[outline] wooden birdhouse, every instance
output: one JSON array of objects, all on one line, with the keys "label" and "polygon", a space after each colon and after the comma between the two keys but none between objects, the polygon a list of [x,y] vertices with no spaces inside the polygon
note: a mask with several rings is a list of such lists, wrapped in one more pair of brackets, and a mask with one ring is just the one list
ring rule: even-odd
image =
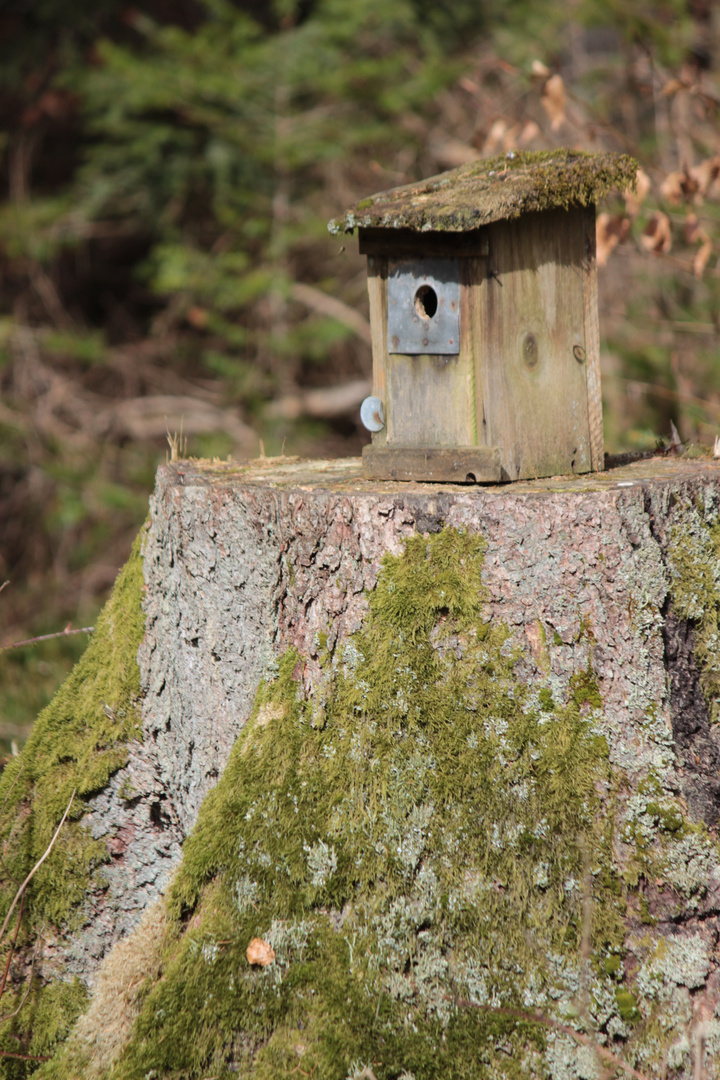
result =
[{"label": "wooden birdhouse", "polygon": [[485,482],[587,472],[603,468],[603,447],[595,245],[595,202],[610,189],[632,186],[637,165],[630,157],[611,154],[592,155],[563,150],[540,154],[515,154],[471,163],[428,180],[387,191],[361,201],[328,225],[332,233],[359,231],[360,252],[367,255],[373,361],[373,393],[363,404],[361,416],[373,439],[362,454],[366,476],[377,479]]}]

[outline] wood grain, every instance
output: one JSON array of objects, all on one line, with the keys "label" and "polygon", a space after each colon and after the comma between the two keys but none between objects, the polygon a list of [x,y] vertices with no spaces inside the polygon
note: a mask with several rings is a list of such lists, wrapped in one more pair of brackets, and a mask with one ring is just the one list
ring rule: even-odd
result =
[{"label": "wood grain", "polygon": [[484,482],[499,482],[502,478],[499,449],[488,447],[423,448],[419,447],[379,447],[372,445],[363,447],[363,468],[367,479],[405,481],[417,480],[467,483]]},{"label": "wood grain", "polygon": [[599,471],[604,469],[604,449],[600,357],[600,345],[596,253],[596,234],[595,207],[591,206],[584,209],[584,234],[585,256],[583,267],[583,292],[584,320],[591,464],[593,470]]},{"label": "wood grain", "polygon": [[372,356],[373,360],[373,394],[383,402],[386,423],[382,431],[371,434],[373,445],[384,446],[387,440],[388,424],[388,414],[392,411],[387,398],[387,266],[387,258],[378,256],[369,256],[368,261],[368,285]]},{"label": "wood grain", "polygon": [[560,210],[524,216],[521,220],[491,226],[488,270],[473,294],[473,323],[483,395],[483,442],[500,447],[504,479],[518,479],[589,471],[592,467],[588,413],[583,284],[584,238],[584,210]]}]

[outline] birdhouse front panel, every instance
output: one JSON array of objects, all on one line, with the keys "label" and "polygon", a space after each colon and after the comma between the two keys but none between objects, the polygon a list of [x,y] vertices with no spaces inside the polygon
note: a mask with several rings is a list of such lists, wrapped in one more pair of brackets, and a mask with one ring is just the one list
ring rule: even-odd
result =
[{"label": "birdhouse front panel", "polygon": [[386,261],[387,318],[386,395],[388,402],[403,401],[402,409],[388,409],[386,445],[402,447],[455,447],[459,442],[474,446],[476,439],[474,403],[472,399],[474,367],[471,353],[467,348],[461,351],[459,259],[417,258],[390,259]]},{"label": "birdhouse front panel", "polygon": [[595,247],[595,199],[611,187],[626,188],[634,179],[637,164],[628,157],[559,151],[540,155],[510,155],[466,166],[422,183],[382,193],[358,204],[329,227],[333,232],[360,230],[360,250],[367,255],[373,361],[373,395],[363,403],[362,416],[373,437],[362,453],[366,476],[380,479],[485,482],[588,472],[603,467]]}]

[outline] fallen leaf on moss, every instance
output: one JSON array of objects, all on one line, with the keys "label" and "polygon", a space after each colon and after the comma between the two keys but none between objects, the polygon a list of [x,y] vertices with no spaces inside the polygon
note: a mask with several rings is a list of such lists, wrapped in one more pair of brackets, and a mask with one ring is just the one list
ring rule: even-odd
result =
[{"label": "fallen leaf on moss", "polygon": [[262,939],[257,937],[252,939],[247,948],[246,953],[249,964],[252,965],[266,966],[272,963],[275,959],[275,953],[270,944]]}]

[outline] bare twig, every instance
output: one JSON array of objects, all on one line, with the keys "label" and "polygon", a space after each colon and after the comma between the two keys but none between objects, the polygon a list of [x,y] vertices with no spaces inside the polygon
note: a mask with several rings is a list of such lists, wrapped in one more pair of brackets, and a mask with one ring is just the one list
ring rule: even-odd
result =
[{"label": "bare twig", "polygon": [[307,307],[321,314],[345,325],[367,344],[371,343],[370,324],[361,314],[337,298],[329,295],[316,287],[299,282],[295,282],[292,286],[291,291],[292,298]]},{"label": "bare twig", "polygon": [[1,999],[5,989],[10,966],[14,952],[21,923],[24,910],[25,897],[23,894],[15,932],[10,948],[0,987],[0,999]]},{"label": "bare twig", "polygon": [[326,419],[347,414],[359,408],[362,401],[371,391],[371,381],[367,379],[359,379],[329,387],[300,391],[295,394],[285,395],[269,403],[267,407],[267,415],[272,418],[293,420],[303,415]]},{"label": "bare twig", "polygon": [[0,1023],[3,1023],[13,1018],[18,1015],[25,1003],[30,993],[32,986],[32,982],[34,973],[35,957],[33,957],[28,983],[24,994],[19,1004],[12,1012],[0,1017]]},{"label": "bare twig", "polygon": [[92,626],[75,629],[70,629],[69,623],[62,632],[60,631],[38,636],[0,647],[0,652],[18,648],[57,638],[71,636],[84,633],[93,633],[96,627]]},{"label": "bare twig", "polygon": [[536,1023],[557,1031],[570,1037],[579,1044],[590,1047],[605,1060],[635,1080],[652,1080],[648,1075],[637,1070],[624,1060],[596,1042],[593,1038],[577,1031],[568,1025],[538,1013],[531,1013],[506,1007],[501,1007],[478,1004],[467,999],[457,997],[453,999],[458,1007],[467,1008],[472,1008],[495,1015],[502,1015],[524,1022]]},{"label": "bare twig", "polygon": [[34,866],[18,890],[2,925],[0,928],[0,941],[2,940],[9,921],[18,902],[22,897],[29,883],[37,871],[48,857],[55,843],[72,805],[77,789],[74,788],[69,802],[61,820],[49,844],[44,853]]},{"label": "bare twig", "polygon": [[0,1057],[5,1057],[29,1061],[47,1061],[51,1059],[47,1056],[23,1054],[18,1052],[9,1052],[11,1051],[0,1050]]}]

